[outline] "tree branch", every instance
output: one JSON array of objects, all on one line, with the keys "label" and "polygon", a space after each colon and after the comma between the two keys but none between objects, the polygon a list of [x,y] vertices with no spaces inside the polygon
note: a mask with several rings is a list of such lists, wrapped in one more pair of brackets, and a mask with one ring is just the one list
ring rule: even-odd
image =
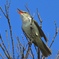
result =
[{"label": "tree branch", "polygon": [[10,55],[3,41],[1,34],[0,35],[0,39],[5,50],[9,57],[10,57]]},{"label": "tree branch", "polygon": [[40,22],[40,27],[42,27],[42,18],[41,20],[40,15],[37,8],[37,16]]},{"label": "tree branch", "polygon": [[2,13],[3,13],[7,20],[9,27],[10,31],[10,35],[12,44],[12,49],[13,59],[15,59],[14,48],[14,43],[12,33],[12,28],[10,22],[9,13],[8,15],[9,11],[8,13],[9,8],[7,8],[11,5],[7,6],[7,4],[5,7],[6,15],[0,6],[0,9]]},{"label": "tree branch", "polygon": [[31,49],[32,42],[28,42],[28,50],[27,51],[24,59],[27,59],[30,51]]},{"label": "tree branch", "polygon": [[25,7],[27,10],[30,15],[30,11],[27,4],[26,3]]},{"label": "tree branch", "polygon": [[53,44],[58,33],[58,29],[56,23],[57,22],[54,22],[55,26],[55,32],[54,36],[50,45],[50,49]]}]

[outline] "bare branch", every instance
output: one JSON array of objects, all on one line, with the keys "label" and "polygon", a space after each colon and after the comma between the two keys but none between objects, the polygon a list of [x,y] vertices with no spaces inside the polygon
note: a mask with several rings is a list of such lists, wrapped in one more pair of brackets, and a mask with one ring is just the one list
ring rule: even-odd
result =
[{"label": "bare branch", "polygon": [[2,16],[1,15],[0,13],[0,20]]},{"label": "bare branch", "polygon": [[54,36],[50,45],[50,49],[53,44],[58,33],[58,29],[55,21],[54,20],[55,28],[55,32]]},{"label": "bare branch", "polygon": [[30,11],[27,4],[26,3],[25,7],[27,10],[30,15]]},{"label": "bare branch", "polygon": [[5,7],[6,15],[8,18],[9,16],[9,7],[10,9],[11,0],[10,1],[10,2],[7,0],[6,1]]},{"label": "bare branch", "polygon": [[0,43],[0,46],[4,53],[8,59],[12,59],[6,52],[2,45]]},{"label": "bare branch", "polygon": [[7,17],[5,13],[4,12],[0,6],[1,13],[2,12],[3,13],[5,17]]},{"label": "bare branch", "polygon": [[3,59],[5,59],[2,55],[0,52],[0,57]]},{"label": "bare branch", "polygon": [[32,48],[31,50],[32,58],[34,59],[34,55],[32,51]]},{"label": "bare branch", "polygon": [[42,18],[41,20],[40,15],[37,8],[37,15],[40,22],[40,27],[42,27]]},{"label": "bare branch", "polygon": [[8,47],[8,52],[10,49],[10,43],[8,37],[8,32],[9,31],[5,30],[6,34],[6,40]]},{"label": "bare branch", "polygon": [[6,0],[6,4],[8,8],[10,8],[11,2],[11,0],[10,1]]},{"label": "bare branch", "polygon": [[0,53],[0,57],[3,59],[4,59],[2,55]]},{"label": "bare branch", "polygon": [[22,49],[22,53],[21,57],[22,55],[21,59],[24,59],[24,51],[25,51],[23,47]]},{"label": "bare branch", "polygon": [[16,38],[18,42],[20,48],[21,45],[25,50],[25,48],[20,42],[20,40],[18,36]]},{"label": "bare branch", "polygon": [[8,58],[8,57],[7,53],[6,53],[4,48],[3,48],[1,44],[0,45],[0,46],[7,58]]},{"label": "bare branch", "polygon": [[57,57],[54,59],[59,59],[59,52],[58,50]]},{"label": "bare branch", "polygon": [[12,34],[12,28],[10,22],[9,14],[8,13],[8,8],[6,4],[5,9],[6,7],[5,11],[6,9],[6,15],[0,6],[0,9],[2,13],[3,13],[7,20],[9,27],[10,31],[10,35],[12,44],[12,50],[13,58],[15,59],[14,48],[14,42]]},{"label": "bare branch", "polygon": [[28,50],[27,51],[24,59],[27,59],[30,51],[31,49],[32,42],[30,41],[28,44]]},{"label": "bare branch", "polygon": [[[18,43],[17,48],[19,53],[17,59],[18,58],[22,57],[20,58],[23,59],[24,59],[24,54],[25,48],[20,42],[20,40],[18,36],[16,38]],[[20,51],[21,52],[19,52],[19,51]],[[21,55],[22,56],[20,56],[20,55]]]},{"label": "bare branch", "polygon": [[40,49],[38,47],[38,59],[40,59]]},{"label": "bare branch", "polygon": [[[5,49],[5,50],[8,56],[10,57],[10,55],[4,43],[1,35],[0,35],[0,40],[1,40],[3,47],[2,48]],[[4,48],[3,47],[4,47]]]}]

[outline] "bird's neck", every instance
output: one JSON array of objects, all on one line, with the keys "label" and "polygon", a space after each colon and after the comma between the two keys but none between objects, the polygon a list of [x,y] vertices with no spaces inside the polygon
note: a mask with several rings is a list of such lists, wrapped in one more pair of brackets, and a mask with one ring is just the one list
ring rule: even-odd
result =
[{"label": "bird's neck", "polygon": [[24,24],[30,24],[31,22],[31,20],[25,20],[21,22]]},{"label": "bird's neck", "polygon": [[27,26],[30,25],[31,21],[31,19],[26,20],[28,19],[24,20],[22,20],[23,26]]}]

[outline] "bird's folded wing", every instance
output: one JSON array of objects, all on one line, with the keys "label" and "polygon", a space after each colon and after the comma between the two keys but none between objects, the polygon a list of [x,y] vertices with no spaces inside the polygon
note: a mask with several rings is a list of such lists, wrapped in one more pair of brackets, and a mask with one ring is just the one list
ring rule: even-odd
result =
[{"label": "bird's folded wing", "polygon": [[46,42],[47,42],[48,39],[47,38],[42,30],[39,26],[37,22],[34,20],[34,22],[38,29],[41,36],[42,38],[43,36]]}]

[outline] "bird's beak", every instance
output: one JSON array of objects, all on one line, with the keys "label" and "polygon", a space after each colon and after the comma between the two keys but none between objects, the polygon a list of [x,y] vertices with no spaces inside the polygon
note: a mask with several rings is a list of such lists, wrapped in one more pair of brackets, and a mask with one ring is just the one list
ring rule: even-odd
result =
[{"label": "bird's beak", "polygon": [[19,9],[17,9],[17,10],[19,14],[25,13],[21,10]]}]

